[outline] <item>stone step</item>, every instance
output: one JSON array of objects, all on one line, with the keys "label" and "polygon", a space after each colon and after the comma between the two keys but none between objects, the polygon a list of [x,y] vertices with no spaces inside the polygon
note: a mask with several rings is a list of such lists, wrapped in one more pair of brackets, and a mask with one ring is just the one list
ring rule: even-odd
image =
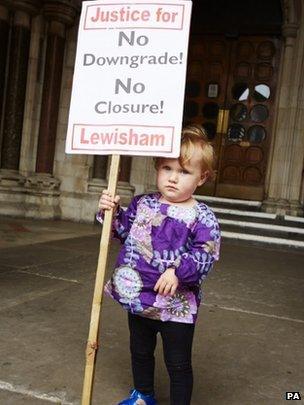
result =
[{"label": "stone step", "polygon": [[219,220],[222,232],[223,239],[237,240],[243,243],[249,243],[290,247],[297,248],[304,248],[304,218],[291,216],[287,215],[283,216],[277,216],[276,214],[261,212],[261,202],[244,200],[238,200],[205,196],[195,196],[197,200],[205,202],[215,213]]},{"label": "stone step", "polygon": [[269,236],[269,237],[286,239],[302,241],[304,242],[304,228],[291,227],[273,224],[266,224],[261,222],[259,223],[255,222],[241,221],[228,220],[219,218],[220,225],[222,230],[228,231],[234,233],[240,233],[249,235],[264,236]]},{"label": "stone step", "polygon": [[248,220],[256,222],[266,222],[270,223],[274,222],[277,218],[275,214],[266,213],[258,211],[248,211],[235,209],[231,209],[219,207],[211,205],[208,205],[216,214],[219,217],[236,220]]},{"label": "stone step", "polygon": [[218,197],[207,196],[195,195],[195,199],[205,202],[208,206],[230,209],[234,209],[248,211],[256,211],[260,210],[262,203],[259,201],[244,200],[238,199],[234,199]]},{"label": "stone step", "polygon": [[244,242],[252,244],[259,244],[271,246],[284,247],[302,249],[304,249],[304,241],[295,240],[283,238],[279,238],[260,235],[245,234],[238,232],[233,232],[222,230],[222,238],[228,240],[232,240]]},{"label": "stone step", "polygon": [[270,224],[278,226],[291,227],[295,228],[304,229],[304,222],[298,217],[290,217],[290,219],[286,219],[286,216],[276,216],[275,214],[271,214],[260,212],[243,211],[222,209],[217,207],[210,207],[215,213],[218,218],[229,220],[232,220],[236,222],[250,222],[257,223]]}]

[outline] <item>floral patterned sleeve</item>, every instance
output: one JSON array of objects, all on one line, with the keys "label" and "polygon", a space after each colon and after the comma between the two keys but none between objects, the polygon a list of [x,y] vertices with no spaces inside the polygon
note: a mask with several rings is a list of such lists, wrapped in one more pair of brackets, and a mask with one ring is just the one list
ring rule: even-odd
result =
[{"label": "floral patterned sleeve", "polygon": [[220,236],[220,231],[218,222],[212,211],[209,210],[202,215],[201,215],[192,232],[192,237],[189,241],[186,252],[181,255],[179,263],[176,268],[176,274],[181,284],[188,285],[188,286],[200,284],[207,276],[213,265],[214,261],[219,260]]},{"label": "floral patterned sleeve", "polygon": [[[114,216],[112,226],[112,236],[117,239],[118,239],[122,242],[124,242],[128,235],[132,224],[136,215],[138,201],[141,196],[137,196],[132,199],[130,204],[126,210],[119,206]],[[104,217],[104,211],[99,211],[96,216],[96,218],[102,225]]]}]

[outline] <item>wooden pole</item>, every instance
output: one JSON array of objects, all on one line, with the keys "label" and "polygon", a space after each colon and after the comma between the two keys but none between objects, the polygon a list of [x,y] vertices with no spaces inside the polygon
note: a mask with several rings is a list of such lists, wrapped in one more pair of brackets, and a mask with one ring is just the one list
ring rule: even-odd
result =
[{"label": "wooden pole", "polygon": [[[98,346],[98,337],[100,318],[101,307],[103,295],[105,271],[107,264],[109,245],[112,227],[113,210],[105,211],[105,213],[100,244],[100,248],[96,276],[90,323],[89,335],[86,350],[86,360],[84,380],[83,384],[82,405],[91,405],[92,390],[94,374],[95,359]],[[118,177],[120,159],[120,155],[113,155],[111,161],[108,189],[113,197],[115,195]]]}]

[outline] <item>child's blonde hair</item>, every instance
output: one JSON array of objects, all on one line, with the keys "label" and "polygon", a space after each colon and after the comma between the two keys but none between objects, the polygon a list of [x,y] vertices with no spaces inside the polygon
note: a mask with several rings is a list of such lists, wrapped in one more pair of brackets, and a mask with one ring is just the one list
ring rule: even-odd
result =
[{"label": "child's blonde hair", "polygon": [[[207,178],[211,180],[215,179],[215,172],[213,167],[215,159],[215,155],[213,147],[208,140],[206,131],[203,127],[197,124],[193,124],[187,126],[183,128],[181,138],[181,146],[180,155],[178,159],[181,166],[184,167],[191,158],[193,154],[195,149],[200,148],[201,152],[201,156],[202,170],[207,173]],[[157,169],[162,159],[158,157],[154,159],[156,169]]]}]

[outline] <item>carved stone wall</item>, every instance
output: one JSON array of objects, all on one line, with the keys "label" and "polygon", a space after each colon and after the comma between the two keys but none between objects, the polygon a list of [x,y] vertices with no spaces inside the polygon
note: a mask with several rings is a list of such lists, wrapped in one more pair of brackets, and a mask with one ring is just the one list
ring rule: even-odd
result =
[{"label": "carved stone wall", "polygon": [[266,193],[266,198],[263,204],[264,211],[282,214],[303,215],[303,197],[302,193],[303,173],[304,147],[304,49],[304,0],[285,0],[283,4],[284,16],[284,23],[282,28],[284,43],[281,64],[281,70],[278,85],[278,90],[272,148],[272,154],[268,170]]},{"label": "carved stone wall", "polygon": [[[61,83],[63,60],[65,53],[65,27],[74,23],[77,9],[73,1],[63,0],[0,0],[0,9],[1,29],[5,35],[5,23],[10,22],[7,52],[2,51],[5,57],[5,75],[3,75],[3,65],[0,66],[0,84],[5,91],[0,103],[4,104],[1,115],[1,131],[0,210],[0,214],[35,217],[40,218],[61,218],[61,212],[59,201],[60,189],[60,180],[52,175],[57,130],[58,108],[61,95]],[[38,157],[48,163],[49,173],[42,173],[37,170]],[[48,125],[40,125],[48,119],[52,114],[51,139]],[[48,146],[42,154],[38,147],[38,139]],[[57,35],[60,39],[60,49],[53,45],[57,43]]]}]

